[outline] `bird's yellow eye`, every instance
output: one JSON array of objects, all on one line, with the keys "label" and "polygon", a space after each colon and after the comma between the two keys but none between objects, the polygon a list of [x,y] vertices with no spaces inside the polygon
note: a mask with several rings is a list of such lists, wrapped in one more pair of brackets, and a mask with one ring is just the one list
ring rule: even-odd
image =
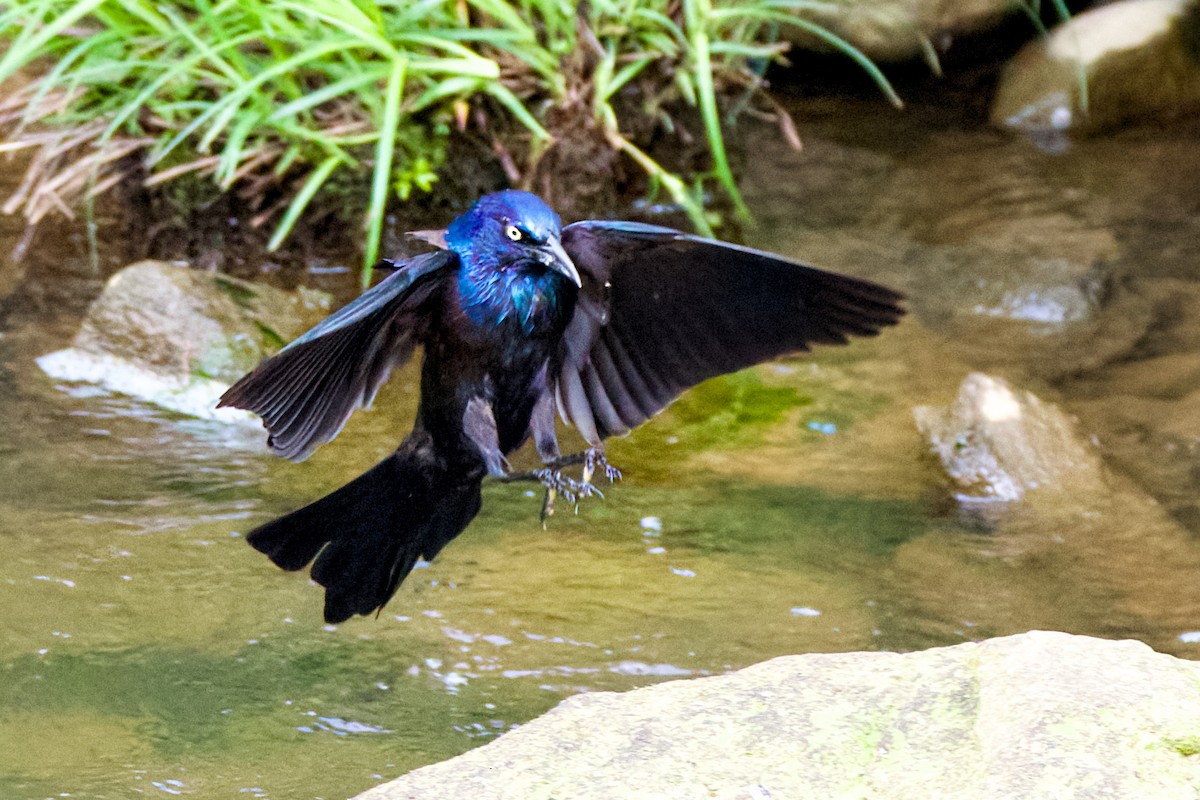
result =
[{"label": "bird's yellow eye", "polygon": [[505,231],[506,236],[513,242],[520,242],[524,237],[524,233],[515,225],[510,224],[506,226]]}]

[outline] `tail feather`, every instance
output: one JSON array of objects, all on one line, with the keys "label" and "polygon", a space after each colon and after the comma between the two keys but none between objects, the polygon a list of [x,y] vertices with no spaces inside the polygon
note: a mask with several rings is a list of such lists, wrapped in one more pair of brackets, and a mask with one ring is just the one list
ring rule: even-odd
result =
[{"label": "tail feather", "polygon": [[480,508],[480,480],[453,481],[436,456],[426,436],[414,435],[389,457],[353,481],[316,502],[255,529],[247,537],[248,542],[285,570],[299,570],[315,559],[311,575],[326,591],[324,616],[327,622],[339,623],[356,614],[369,614],[384,606],[420,558],[432,559],[449,541],[463,531]]}]

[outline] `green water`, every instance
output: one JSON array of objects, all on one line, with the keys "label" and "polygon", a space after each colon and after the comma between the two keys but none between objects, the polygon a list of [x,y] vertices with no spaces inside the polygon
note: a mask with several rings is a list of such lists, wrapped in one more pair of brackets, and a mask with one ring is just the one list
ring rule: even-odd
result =
[{"label": "green water", "polygon": [[[385,456],[409,426],[415,399],[411,368],[394,377],[370,413],[359,413],[339,439],[299,466],[266,455],[261,433],[182,419],[122,398],[52,384],[31,359],[64,344],[77,312],[32,308],[10,317],[0,342],[0,546],[0,798],[153,796],[343,798],[416,767],[474,748],[580,691],[627,689],[670,678],[715,674],[787,653],[924,648],[1043,627],[1104,636],[1133,636],[1181,656],[1196,655],[1185,634],[1200,627],[1198,515],[1190,515],[1200,417],[1186,414],[1200,368],[1156,394],[1127,371],[1142,358],[1190,358],[1189,313],[1159,317],[1158,337],[1107,363],[1052,374],[1042,345],[1060,334],[999,329],[985,318],[947,314],[935,302],[939,275],[919,269],[928,258],[946,256],[934,223],[958,208],[939,188],[1036,173],[1050,164],[1059,184],[1087,186],[1088,195],[1064,194],[1077,214],[1101,216],[1128,243],[1121,280],[1140,298],[1189,291],[1199,278],[1194,241],[1179,233],[1158,243],[1165,205],[1141,207],[1159,175],[1159,198],[1191,225],[1184,184],[1199,173],[1195,131],[1086,147],[1055,161],[985,132],[950,138],[899,136],[902,146],[859,140],[843,163],[774,151],[769,144],[748,178],[763,225],[749,242],[894,283],[912,294],[913,317],[880,338],[708,383],[609,451],[627,479],[575,513],[562,506],[544,531],[537,520],[540,499],[515,486],[488,486],[479,519],[430,566],[416,571],[379,618],[323,626],[321,591],[300,574],[284,574],[242,542],[243,531],[335,488]],[[1079,415],[1119,478],[1114,496],[1099,504],[1060,497],[981,516],[960,508],[911,421],[914,404],[949,402],[967,370],[996,368]],[[1144,183],[1104,188],[1103,174],[1138,158]],[[769,184],[783,169],[812,175],[807,193]],[[1132,326],[1142,319],[1116,300],[1101,313]],[[1083,338],[1061,345],[1062,364],[1094,345]],[[1157,272],[1139,276],[1132,267],[1152,261]]]},{"label": "green water", "polygon": [[[736,376],[689,397],[675,415],[614,446],[612,455],[630,477],[576,515],[563,506],[544,532],[537,522],[539,499],[514,486],[489,486],[482,516],[433,566],[417,571],[379,619],[358,619],[333,629],[320,621],[321,592],[300,576],[281,573],[244,544],[237,532],[321,493],[383,455],[412,401],[398,384],[379,399],[387,413],[365,414],[317,458],[298,467],[247,448],[257,436],[163,415],[118,397],[71,397],[40,384],[29,369],[0,392],[0,407],[23,424],[11,431],[0,482],[5,560],[0,565],[0,601],[7,613],[0,629],[0,796],[126,797],[135,792],[199,796],[339,797],[482,743],[577,691],[630,688],[667,677],[720,673],[776,654],[873,648],[885,637],[886,598],[870,575],[887,567],[896,547],[929,528],[918,504],[903,500],[832,493],[797,482],[761,482],[751,475],[719,474],[699,463],[716,449],[732,467],[767,436],[789,438],[800,451],[824,447],[830,437],[804,427],[817,408],[808,378],[786,388],[769,384],[781,376]],[[881,401],[867,396],[849,404],[866,414]],[[730,411],[739,398],[755,402],[753,412]]]}]

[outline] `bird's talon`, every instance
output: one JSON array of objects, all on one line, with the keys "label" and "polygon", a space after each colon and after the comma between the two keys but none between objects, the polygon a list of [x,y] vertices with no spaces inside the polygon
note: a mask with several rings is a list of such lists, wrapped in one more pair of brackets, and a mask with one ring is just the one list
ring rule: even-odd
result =
[{"label": "bird's talon", "polygon": [[574,503],[577,486],[576,482],[565,476],[556,469],[547,468],[536,470],[533,474],[549,492],[560,494],[569,502]]},{"label": "bird's talon", "polygon": [[[597,496],[603,499],[603,493],[590,482],[580,482],[564,475],[559,470],[552,468],[545,468],[534,471],[532,475],[547,489],[548,495],[555,494],[560,495],[569,503],[576,505],[584,498],[591,496]],[[543,506],[543,519],[552,513],[553,497],[549,497]]]},{"label": "bird's talon", "polygon": [[585,482],[590,482],[591,478],[597,471],[601,471],[610,484],[622,478],[622,474],[620,470],[608,462],[603,451],[592,447],[584,454],[584,461],[583,474]]}]

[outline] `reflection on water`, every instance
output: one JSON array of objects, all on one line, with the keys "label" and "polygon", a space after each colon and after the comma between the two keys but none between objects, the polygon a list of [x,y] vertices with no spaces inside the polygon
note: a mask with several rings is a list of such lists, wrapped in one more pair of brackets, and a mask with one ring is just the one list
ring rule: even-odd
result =
[{"label": "reflection on water", "polygon": [[[748,181],[764,223],[752,243],[894,283],[910,292],[916,316],[879,339],[711,382],[610,450],[628,479],[574,515],[564,506],[544,532],[536,521],[540,500],[517,486],[487,486],[482,516],[433,565],[417,570],[378,619],[359,618],[335,628],[321,624],[321,592],[301,575],[281,573],[240,539],[249,527],[329,491],[374,463],[405,433],[416,400],[411,369],[396,377],[370,412],[358,415],[339,440],[299,466],[268,457],[258,435],[166,415],[125,399],[51,384],[31,359],[60,345],[80,305],[12,312],[0,343],[0,408],[7,422],[0,446],[0,605],[0,797],[59,796],[342,797],[419,766],[481,744],[576,692],[626,689],[669,678],[716,674],[784,653],[927,647],[1042,627],[1106,636],[1136,636],[1165,651],[1194,656],[1200,613],[1194,578],[1200,565],[1194,496],[1196,417],[1185,413],[1200,387],[1200,326],[1167,297],[1194,290],[1197,275],[1195,210],[1196,134],[1186,129],[1078,145],[1060,160],[987,133],[888,132],[884,120],[860,125],[864,141],[821,143],[819,126],[802,156],[764,150]],[[1025,506],[973,514],[955,507],[911,420],[913,405],[948,402],[970,367],[997,370],[1079,415],[1117,473],[1112,498],[1034,498]],[[1042,255],[1037,237],[999,248],[993,216],[1029,217],[1029,205],[1118,242],[1098,281],[1107,287],[1080,320],[1055,326],[969,313],[982,302],[964,290],[974,275],[1004,272],[977,254]],[[805,185],[777,186],[788,170],[811,178]],[[1158,238],[1164,219],[1189,228]],[[1097,330],[1111,334],[1100,359]]]}]

